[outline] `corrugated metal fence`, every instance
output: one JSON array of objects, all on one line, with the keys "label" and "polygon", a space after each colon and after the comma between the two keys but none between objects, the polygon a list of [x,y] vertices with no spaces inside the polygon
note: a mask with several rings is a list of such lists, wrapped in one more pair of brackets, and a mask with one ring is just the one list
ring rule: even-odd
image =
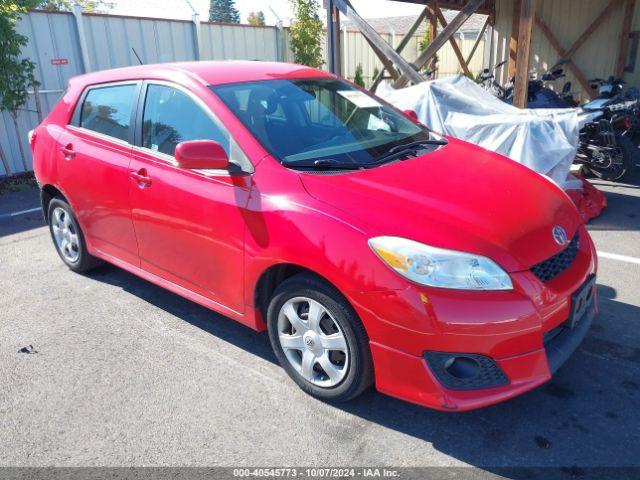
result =
[{"label": "corrugated metal fence", "polygon": [[[288,30],[274,27],[263,27],[121,16],[56,12],[31,11],[21,19],[17,29],[30,40],[23,54],[36,63],[35,75],[40,84],[42,114],[46,115],[60,97],[70,77],[92,71],[138,64],[136,53],[144,63],[198,60],[240,59],[281,61],[292,61],[293,57],[289,46]],[[24,171],[24,165],[31,169],[31,158],[26,133],[38,123],[34,96],[30,95],[29,101],[19,113],[17,132],[9,113],[3,112],[0,117],[0,143],[13,173]],[[370,82],[376,69],[382,69],[382,65],[359,32],[348,31],[343,34],[345,76],[353,78],[357,64],[362,64],[365,82]],[[449,45],[440,52],[440,75],[449,75],[458,72],[457,61]],[[411,60],[417,56],[419,37],[414,37],[402,53]],[[483,49],[480,45],[471,65],[472,72],[482,69]],[[474,38],[465,38],[460,44],[465,55],[470,51]],[[0,175],[7,173],[0,163]],[[391,35],[381,35],[391,43]],[[23,160],[18,142],[22,142]]]}]

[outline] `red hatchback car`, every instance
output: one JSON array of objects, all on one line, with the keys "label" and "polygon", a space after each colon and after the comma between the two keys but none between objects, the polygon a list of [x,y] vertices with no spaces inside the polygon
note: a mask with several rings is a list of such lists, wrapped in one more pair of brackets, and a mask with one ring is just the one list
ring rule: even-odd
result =
[{"label": "red hatchback car", "polygon": [[471,144],[437,135],[382,100],[326,72],[293,64],[250,62],[200,62],[133,67],[93,73],[72,79],[62,100],[31,136],[35,173],[41,187],[42,205],[58,255],[73,271],[82,272],[107,261],[259,331],[266,330],[280,364],[303,390],[326,401],[351,400],[374,383],[380,392],[440,410],[469,410],[511,398],[546,382],[582,341],[596,313],[596,253],[573,202],[552,182],[524,166]]}]

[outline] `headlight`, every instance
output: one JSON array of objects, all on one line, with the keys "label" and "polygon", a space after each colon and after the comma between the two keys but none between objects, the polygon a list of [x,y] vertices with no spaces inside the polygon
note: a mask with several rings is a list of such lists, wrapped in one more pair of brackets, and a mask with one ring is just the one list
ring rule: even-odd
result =
[{"label": "headlight", "polygon": [[509,290],[514,288],[507,273],[491,259],[482,256],[456,251],[433,247],[414,241],[398,237],[383,236],[370,239],[369,244],[382,261],[402,276],[415,283],[434,287],[469,290]]}]

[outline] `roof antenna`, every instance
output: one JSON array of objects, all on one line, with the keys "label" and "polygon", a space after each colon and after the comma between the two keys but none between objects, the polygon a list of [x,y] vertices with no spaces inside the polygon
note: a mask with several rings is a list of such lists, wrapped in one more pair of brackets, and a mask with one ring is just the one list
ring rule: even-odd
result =
[{"label": "roof antenna", "polygon": [[138,61],[140,65],[143,65],[143,63],[136,51],[133,47],[131,48]]}]

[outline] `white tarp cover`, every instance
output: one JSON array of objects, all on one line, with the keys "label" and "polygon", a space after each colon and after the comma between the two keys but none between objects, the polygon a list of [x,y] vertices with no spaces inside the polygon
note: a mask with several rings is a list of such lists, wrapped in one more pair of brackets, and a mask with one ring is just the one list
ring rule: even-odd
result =
[{"label": "white tarp cover", "polygon": [[458,76],[426,82],[406,88],[394,90],[389,87],[378,89],[378,95],[402,110],[411,109],[416,112],[420,121],[432,130],[473,143],[511,158],[550,178],[566,190],[580,187],[581,183],[570,174],[570,167],[575,157],[579,138],[580,121],[577,109],[521,109],[505,103],[465,76]]}]

